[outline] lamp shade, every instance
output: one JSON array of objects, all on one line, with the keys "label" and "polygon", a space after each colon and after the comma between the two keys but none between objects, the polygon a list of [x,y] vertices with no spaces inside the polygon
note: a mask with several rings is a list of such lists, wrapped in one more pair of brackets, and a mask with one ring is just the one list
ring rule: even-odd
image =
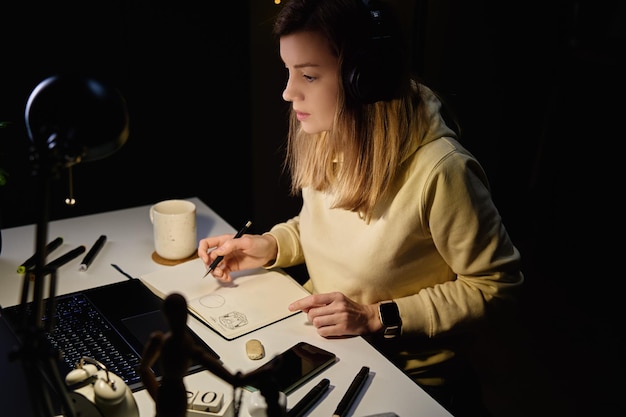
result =
[{"label": "lamp shade", "polygon": [[128,138],[128,114],[125,100],[116,89],[92,78],[73,75],[57,75],[45,79],[34,88],[28,99],[25,111],[25,120],[28,135],[40,157],[45,158],[57,158],[62,165],[69,166],[79,162],[100,159],[108,156],[121,148]]}]

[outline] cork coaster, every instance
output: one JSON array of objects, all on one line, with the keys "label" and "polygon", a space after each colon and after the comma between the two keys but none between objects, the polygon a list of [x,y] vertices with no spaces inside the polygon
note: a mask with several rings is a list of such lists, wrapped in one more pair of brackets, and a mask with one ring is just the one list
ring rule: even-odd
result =
[{"label": "cork coaster", "polygon": [[156,253],[156,251],[154,251],[151,256],[153,261],[160,264],[164,265],[171,266],[177,265],[194,259],[198,257],[197,252],[195,252],[190,256],[189,257],[177,260],[172,260],[163,258]]}]

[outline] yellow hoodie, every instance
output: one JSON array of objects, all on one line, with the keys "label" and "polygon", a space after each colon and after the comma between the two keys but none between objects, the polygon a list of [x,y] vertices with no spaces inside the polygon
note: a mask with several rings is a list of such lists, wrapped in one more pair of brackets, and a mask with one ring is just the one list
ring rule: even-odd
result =
[{"label": "yellow hoodie", "polygon": [[[421,350],[425,345],[414,341],[421,339],[435,339],[469,329],[486,315],[490,301],[508,300],[514,290],[524,282],[520,268],[520,255],[510,239],[491,197],[487,178],[480,164],[455,138],[454,132],[445,125],[439,113],[441,102],[425,87],[424,96],[430,115],[430,127],[424,140],[415,140],[415,149],[402,163],[401,172],[392,188],[395,192],[386,200],[378,203],[374,217],[368,224],[358,213],[332,208],[333,196],[307,188],[302,190],[303,205],[298,216],[273,227],[269,232],[278,241],[278,254],[275,263],[266,267],[287,267],[305,262],[311,279],[304,286],[313,293],[341,292],[358,303],[369,304],[392,299],[397,303],[402,321],[402,336],[394,342],[399,350]],[[421,357],[418,364],[408,365],[403,361],[402,367],[420,366],[442,360],[450,356],[429,352],[430,359]]]}]

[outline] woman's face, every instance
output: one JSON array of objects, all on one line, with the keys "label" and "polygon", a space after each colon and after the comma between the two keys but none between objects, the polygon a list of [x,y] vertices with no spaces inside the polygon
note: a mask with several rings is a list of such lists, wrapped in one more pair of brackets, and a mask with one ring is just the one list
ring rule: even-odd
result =
[{"label": "woman's face", "polygon": [[337,102],[337,95],[339,90],[338,67],[338,58],[332,54],[330,47],[326,39],[317,32],[303,31],[280,37],[280,55],[288,71],[288,81],[282,95],[283,99],[291,103],[303,130],[308,133],[312,134],[330,130],[333,123]]}]

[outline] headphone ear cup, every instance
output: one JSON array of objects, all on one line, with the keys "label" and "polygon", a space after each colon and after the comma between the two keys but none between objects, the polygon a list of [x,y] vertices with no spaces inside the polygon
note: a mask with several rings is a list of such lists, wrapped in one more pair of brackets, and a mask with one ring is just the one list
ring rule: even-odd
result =
[{"label": "headphone ear cup", "polygon": [[107,378],[106,373],[100,371],[100,378],[95,382],[94,387],[95,400],[96,404],[110,406],[119,404],[124,399],[126,395],[127,386],[122,379],[113,373],[109,373],[110,382]]},{"label": "headphone ear cup", "polygon": [[393,98],[397,90],[397,86],[398,80],[396,71],[388,71],[387,63],[390,61],[384,55],[370,49],[369,51],[360,53],[355,57],[352,65],[350,65],[346,73],[344,83],[347,94],[353,99],[361,103],[368,104],[383,100],[389,100]]}]

